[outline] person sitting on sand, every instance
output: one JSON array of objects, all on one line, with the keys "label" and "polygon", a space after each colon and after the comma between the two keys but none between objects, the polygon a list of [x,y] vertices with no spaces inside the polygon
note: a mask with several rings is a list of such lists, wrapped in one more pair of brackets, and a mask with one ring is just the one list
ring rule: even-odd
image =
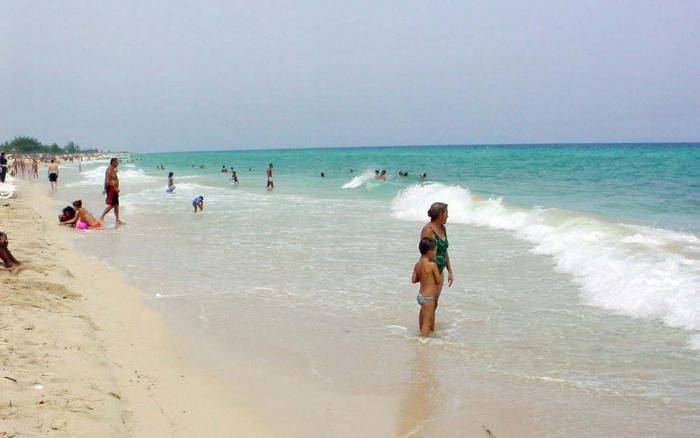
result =
[{"label": "person sitting on sand", "polygon": [[7,236],[4,232],[0,232],[0,258],[4,264],[5,268],[14,274],[18,273],[23,267],[23,263],[19,262],[10,252],[8,246],[8,240]]},{"label": "person sitting on sand", "polygon": [[78,222],[83,221],[87,226],[87,228],[94,229],[98,229],[102,227],[103,223],[102,221],[97,219],[88,211],[83,207],[81,200],[75,200],[72,204],[75,209],[76,213],[75,217],[65,222],[61,222],[62,225],[69,225],[73,224],[79,228]]},{"label": "person sitting on sand", "polygon": [[67,206],[62,210],[62,214],[58,216],[59,224],[69,225],[70,226],[74,226],[74,223],[68,223],[76,216],[76,212],[72,206]]},{"label": "person sitting on sand", "polygon": [[430,332],[434,330],[436,303],[435,299],[438,288],[442,283],[442,275],[437,265],[434,260],[437,253],[437,246],[435,240],[427,238],[422,238],[419,244],[419,249],[421,256],[414,268],[411,279],[412,283],[420,283],[419,293],[416,300],[421,307],[419,314],[419,321],[420,335],[424,337],[428,336]]},{"label": "person sitting on sand", "polygon": [[200,195],[193,198],[192,203],[192,204],[194,208],[194,213],[197,213],[198,209],[203,212],[204,204],[204,197]]}]

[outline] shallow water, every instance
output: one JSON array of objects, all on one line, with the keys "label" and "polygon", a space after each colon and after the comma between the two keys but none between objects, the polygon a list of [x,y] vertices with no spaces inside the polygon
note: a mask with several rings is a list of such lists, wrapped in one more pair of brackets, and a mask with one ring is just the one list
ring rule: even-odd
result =
[{"label": "shallow water", "polygon": [[[396,434],[425,433],[453,436],[461,423],[492,417],[495,410],[513,409],[513,416],[528,417],[525,427],[554,436],[586,436],[613,431],[615,435],[691,435],[700,429],[700,226],[700,148],[696,145],[657,145],[537,146],[510,146],[252,151],[134,155],[133,162],[120,166],[125,228],[82,233],[78,247],[122,271],[148,292],[149,302],[161,310],[191,351],[213,370],[239,381],[252,394],[259,389],[258,382],[272,371],[296,377],[313,387],[374,401],[396,417]],[[429,203],[439,200],[450,204],[449,238],[456,283],[442,293],[436,337],[425,343],[417,339],[416,289],[408,280],[417,257],[416,242]],[[66,172],[69,183],[60,190],[60,197],[83,196],[95,214],[103,207],[99,193],[106,163],[90,163],[80,175]],[[293,433],[323,435],[324,416],[302,397],[294,414],[308,415],[316,426],[294,423]],[[426,414],[409,416],[417,388],[427,388]],[[234,186],[218,170],[223,163],[237,167],[241,184]],[[276,190],[265,191],[264,166],[274,161]],[[193,215],[189,201],[196,195],[205,196],[205,213]],[[399,169],[429,173],[429,181],[395,176]],[[176,193],[164,194],[167,171],[175,171]],[[373,168],[389,168],[389,182],[372,179]],[[275,419],[285,418],[285,396],[280,394]],[[263,408],[270,401],[263,391],[256,402]],[[352,427],[352,419],[337,417],[338,423]],[[154,170],[162,162],[166,171]]]}]

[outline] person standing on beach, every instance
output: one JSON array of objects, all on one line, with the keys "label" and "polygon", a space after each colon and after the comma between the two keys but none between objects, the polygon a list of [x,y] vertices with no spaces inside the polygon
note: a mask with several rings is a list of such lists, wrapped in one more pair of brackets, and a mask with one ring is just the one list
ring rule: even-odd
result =
[{"label": "person standing on beach", "polygon": [[267,183],[266,188],[269,190],[274,189],[273,174],[273,165],[271,162],[266,170],[267,178]]},{"label": "person standing on beach", "polygon": [[[432,204],[427,213],[431,220],[422,228],[420,238],[423,239],[430,239],[435,240],[437,248],[435,261],[441,275],[446,267],[448,272],[447,278],[448,286],[451,286],[453,282],[453,273],[449,257],[447,250],[449,245],[446,232],[445,224],[448,218],[448,205],[441,202],[436,202]],[[442,280],[438,286],[434,297],[435,305],[437,309],[439,299],[444,283],[444,274]]]},{"label": "person standing on beach", "polygon": [[35,158],[34,157],[32,161],[32,165],[33,175],[34,179],[38,179],[39,174],[38,173],[38,160]]},{"label": "person standing on beach", "polygon": [[4,151],[0,153],[0,183],[4,183],[6,178],[8,167],[8,161],[5,155]]},{"label": "person standing on beach", "polygon": [[55,161],[55,159],[51,159],[48,165],[48,177],[52,191],[57,189],[57,183],[59,171],[58,165]]},{"label": "person standing on beach", "polygon": [[105,179],[104,188],[106,195],[106,207],[99,219],[103,223],[105,217],[113,208],[117,225],[122,225],[123,223],[119,217],[119,182],[117,173],[117,169],[119,162],[118,158],[111,158],[110,164],[105,173]]}]

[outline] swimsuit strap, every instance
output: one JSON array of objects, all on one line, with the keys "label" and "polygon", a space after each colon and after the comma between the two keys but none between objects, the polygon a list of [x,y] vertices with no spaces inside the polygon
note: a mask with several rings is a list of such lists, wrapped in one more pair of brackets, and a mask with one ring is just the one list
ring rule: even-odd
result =
[{"label": "swimsuit strap", "polygon": [[446,230],[443,226],[442,230],[445,236],[445,239],[442,239],[439,235],[435,230],[435,229],[431,227],[431,231],[432,231],[436,238],[436,240],[443,241],[447,241],[447,235]]}]

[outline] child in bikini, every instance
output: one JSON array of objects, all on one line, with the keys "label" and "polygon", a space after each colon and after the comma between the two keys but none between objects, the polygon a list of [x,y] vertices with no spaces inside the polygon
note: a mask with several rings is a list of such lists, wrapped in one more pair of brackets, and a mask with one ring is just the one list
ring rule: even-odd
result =
[{"label": "child in bikini", "polygon": [[103,222],[97,219],[89,212],[82,206],[82,200],[77,200],[72,203],[76,213],[74,218],[59,223],[63,225],[68,225],[75,224],[76,226],[79,221],[85,222],[87,224],[87,228],[94,229],[98,229],[102,227]]},{"label": "child in bikini", "polygon": [[434,330],[435,316],[435,295],[440,284],[442,284],[442,275],[437,265],[434,260],[437,253],[436,241],[432,239],[422,238],[419,244],[419,249],[421,256],[414,268],[411,281],[414,283],[420,282],[419,294],[417,296],[417,301],[421,308],[419,315],[419,321],[420,333],[422,337],[428,336],[430,332]]}]

